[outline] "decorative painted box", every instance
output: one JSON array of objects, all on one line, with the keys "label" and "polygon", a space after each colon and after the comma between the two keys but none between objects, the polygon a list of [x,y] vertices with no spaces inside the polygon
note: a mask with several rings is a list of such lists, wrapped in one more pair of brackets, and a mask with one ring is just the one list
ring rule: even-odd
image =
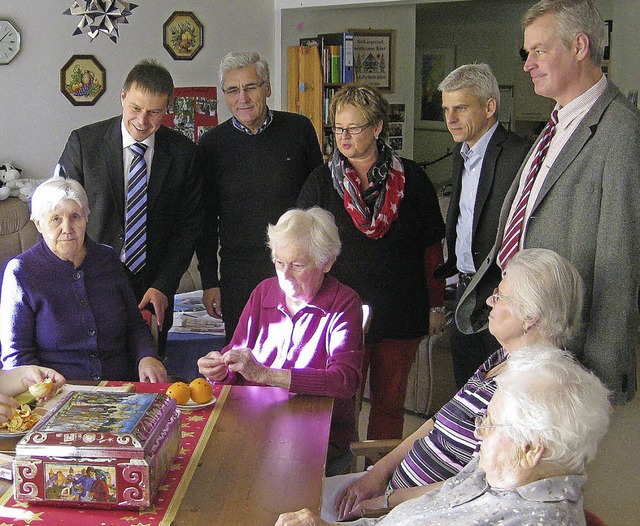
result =
[{"label": "decorative painted box", "polygon": [[139,508],[151,505],[154,496],[179,450],[181,441],[180,416],[175,401],[163,394],[150,393],[98,392],[71,391],[17,443],[14,465],[14,496],[17,501],[27,501],[39,504],[96,508]]}]

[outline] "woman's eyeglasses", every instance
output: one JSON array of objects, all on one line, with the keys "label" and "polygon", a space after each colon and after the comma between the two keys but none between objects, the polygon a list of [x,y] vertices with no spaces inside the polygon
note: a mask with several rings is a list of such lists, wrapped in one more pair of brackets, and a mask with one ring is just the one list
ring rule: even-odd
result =
[{"label": "woman's eyeglasses", "polygon": [[492,300],[493,303],[496,303],[501,300],[505,300],[510,299],[510,296],[505,295],[501,294],[498,292],[498,288],[495,288],[491,296],[490,296]]},{"label": "woman's eyeglasses", "polygon": [[363,131],[371,126],[371,123],[369,123],[359,126],[352,126],[344,128],[343,127],[335,126],[331,127],[332,131],[335,135],[340,136],[345,132],[349,135],[356,135],[362,133]]},{"label": "woman's eyeglasses", "polygon": [[496,424],[492,422],[489,416],[486,412],[484,412],[475,417],[475,422],[474,420],[476,430],[485,429],[489,429],[501,427],[511,427],[511,424]]}]

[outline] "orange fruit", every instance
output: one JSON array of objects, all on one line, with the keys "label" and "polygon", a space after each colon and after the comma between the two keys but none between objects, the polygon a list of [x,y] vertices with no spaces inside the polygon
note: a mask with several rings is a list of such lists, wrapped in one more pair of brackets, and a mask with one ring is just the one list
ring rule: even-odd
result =
[{"label": "orange fruit", "polygon": [[177,404],[182,405],[187,404],[190,398],[190,387],[186,383],[182,382],[176,382],[171,384],[166,391],[166,395],[176,400]]},{"label": "orange fruit", "polygon": [[192,400],[196,403],[207,403],[212,399],[213,395],[213,389],[210,383],[206,379],[202,378],[196,378],[189,384],[190,392],[190,396]]}]

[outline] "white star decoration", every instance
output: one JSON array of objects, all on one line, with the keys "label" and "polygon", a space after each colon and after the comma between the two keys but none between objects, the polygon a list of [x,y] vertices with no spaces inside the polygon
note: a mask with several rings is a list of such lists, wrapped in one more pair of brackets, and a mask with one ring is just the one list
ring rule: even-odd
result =
[{"label": "white star decoration", "polygon": [[75,0],[71,6],[63,14],[82,17],[73,34],[75,36],[86,31],[92,41],[102,32],[108,36],[115,43],[117,43],[118,36],[118,23],[127,24],[128,21],[126,17],[131,15],[131,11],[139,5],[130,2],[118,0]]}]

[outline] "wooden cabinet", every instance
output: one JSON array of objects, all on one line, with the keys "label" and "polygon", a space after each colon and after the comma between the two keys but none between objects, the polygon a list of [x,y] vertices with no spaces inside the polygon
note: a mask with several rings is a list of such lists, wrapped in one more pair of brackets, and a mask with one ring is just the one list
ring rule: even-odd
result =
[{"label": "wooden cabinet", "polygon": [[330,100],[334,93],[344,85],[343,83],[323,83],[323,75],[321,63],[319,46],[296,46],[288,48],[288,111],[305,115],[311,120],[317,132],[322,150],[325,157],[330,156],[333,151],[334,143],[330,128],[329,109]]},{"label": "wooden cabinet", "polygon": [[321,147],[323,146],[324,133],[323,128],[323,90],[322,73],[318,46],[295,46],[288,48],[288,111],[305,115],[311,120],[318,136]]}]

